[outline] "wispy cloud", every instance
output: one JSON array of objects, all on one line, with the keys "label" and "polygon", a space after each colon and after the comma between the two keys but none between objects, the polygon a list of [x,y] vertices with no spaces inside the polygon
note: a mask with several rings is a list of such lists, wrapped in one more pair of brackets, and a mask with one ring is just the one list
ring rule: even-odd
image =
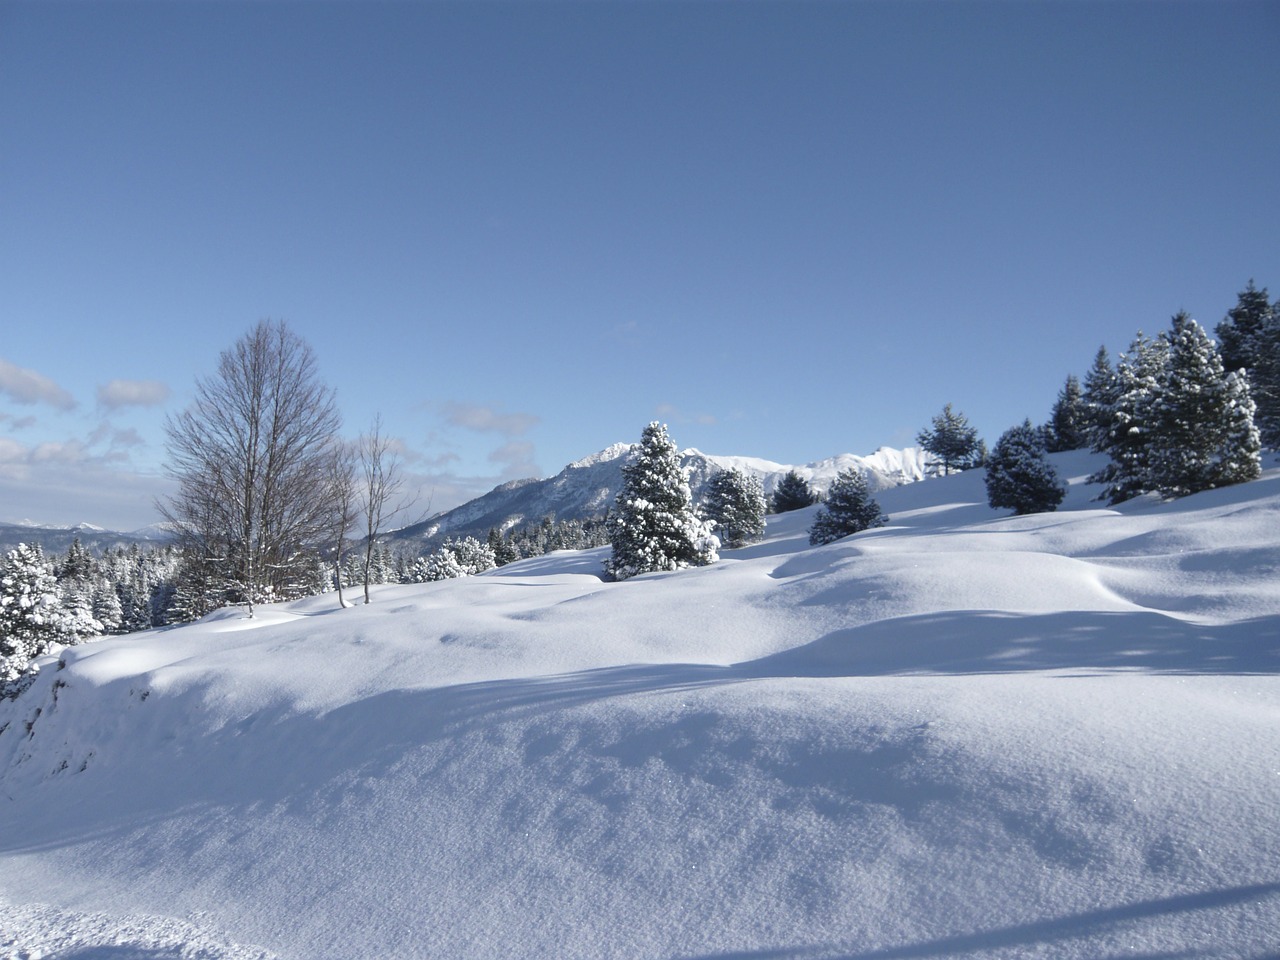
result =
[{"label": "wispy cloud", "polygon": [[540,471],[535,459],[535,449],[533,444],[526,441],[512,441],[491,452],[488,458],[491,462],[503,465],[502,480],[509,480],[540,476]]},{"label": "wispy cloud", "polygon": [[97,401],[101,406],[112,410],[127,406],[155,406],[165,402],[171,394],[169,386],[163,382],[151,380],[128,380],[116,379],[97,388]]},{"label": "wispy cloud", "polygon": [[673,404],[667,403],[660,403],[654,413],[659,417],[675,423],[693,423],[706,426],[713,426],[718,424],[719,420],[715,415],[707,413],[696,413],[690,414],[685,412]]},{"label": "wispy cloud", "polygon": [[19,430],[28,428],[37,424],[37,418],[33,416],[15,417],[6,413],[0,412],[0,423],[8,423],[11,429]]},{"label": "wispy cloud", "polygon": [[0,392],[21,404],[32,404],[43,403],[62,410],[69,410],[77,406],[74,398],[64,389],[52,380],[33,370],[20,367],[0,357]]},{"label": "wispy cloud", "polygon": [[497,432],[509,437],[514,437],[522,435],[538,423],[540,418],[531,414],[502,412],[493,407],[483,405],[454,402],[444,404],[443,411],[445,419],[450,425],[479,432]]}]

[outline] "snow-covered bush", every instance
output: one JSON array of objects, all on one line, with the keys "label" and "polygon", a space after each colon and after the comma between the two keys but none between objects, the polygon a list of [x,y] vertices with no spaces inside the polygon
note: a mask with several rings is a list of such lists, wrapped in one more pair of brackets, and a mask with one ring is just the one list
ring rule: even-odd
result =
[{"label": "snow-covered bush", "polygon": [[988,460],[985,479],[989,505],[994,508],[1012,508],[1018,515],[1055,510],[1065,497],[1066,489],[1045,454],[1042,432],[1033,427],[1029,419],[1002,434]]},{"label": "snow-covered bush", "polygon": [[809,533],[809,540],[812,545],[825,544],[867,529],[884,525],[888,519],[881,511],[879,505],[869,494],[865,478],[861,472],[850,468],[839,472],[829,489],[826,501],[817,511]]},{"label": "snow-covered bush", "polygon": [[496,559],[492,546],[469,536],[459,540],[447,539],[443,545],[430,555],[417,558],[407,568],[406,575],[408,582],[420,583],[437,581],[475,575],[497,567]]},{"label": "snow-covered bush", "polygon": [[712,523],[698,517],[694,509],[687,475],[680,465],[677,448],[668,436],[665,425],[654,421],[643,430],[638,457],[622,468],[624,484],[616,499],[616,509],[607,522],[613,552],[605,565],[606,573],[618,581],[652,571],[671,571],[714,562],[718,559],[719,540],[712,532]]}]

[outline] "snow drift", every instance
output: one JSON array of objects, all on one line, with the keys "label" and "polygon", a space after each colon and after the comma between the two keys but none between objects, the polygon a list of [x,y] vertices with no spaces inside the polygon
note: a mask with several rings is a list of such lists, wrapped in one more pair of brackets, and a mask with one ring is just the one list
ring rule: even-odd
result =
[{"label": "snow drift", "polygon": [[767,540],[703,568],[606,584],[599,577],[604,551],[551,554],[466,580],[379,589],[371,606],[339,611],[332,596],[268,608],[254,621],[227,609],[198,624],[66,649],[20,700],[0,705],[0,956],[133,957],[650,957],[655,958],[1264,957],[1280,942],[1280,469],[1256,482],[1163,504],[1149,499],[1103,509],[1083,481],[1097,461],[1071,453],[1051,458],[1072,487],[1060,512],[1012,518],[987,509],[978,472],[905,485],[876,494],[891,524],[815,549],[806,544],[812,509],[772,518]]}]

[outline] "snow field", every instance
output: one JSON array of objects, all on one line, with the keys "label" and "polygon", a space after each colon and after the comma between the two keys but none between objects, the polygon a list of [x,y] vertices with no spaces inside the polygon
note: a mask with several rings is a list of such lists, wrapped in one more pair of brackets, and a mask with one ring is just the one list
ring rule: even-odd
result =
[{"label": "snow field", "polygon": [[[804,538],[812,510],[771,518],[769,539],[706,568],[604,584],[597,575],[603,551],[555,554],[466,580],[379,589],[371,606],[339,611],[332,596],[266,610],[252,623],[227,610],[197,625],[70,648],[19,702],[0,705],[0,915],[0,948],[88,958],[133,936],[147,956],[207,956],[354,957],[884,958],[899,957],[1266,957],[1280,942],[1280,470],[1257,482],[1164,505],[1147,501],[1101,510],[1078,481],[1059,513],[1009,519],[984,507],[979,473],[877,492],[891,525],[816,549]],[[1087,456],[1054,457],[1063,476],[1087,476]]]}]

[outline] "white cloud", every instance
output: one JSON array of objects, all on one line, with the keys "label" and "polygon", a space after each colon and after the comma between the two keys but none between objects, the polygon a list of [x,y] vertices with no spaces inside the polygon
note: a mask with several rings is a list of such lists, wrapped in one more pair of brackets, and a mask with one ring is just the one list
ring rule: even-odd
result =
[{"label": "white cloud", "polygon": [[481,405],[451,402],[444,405],[443,411],[446,421],[451,425],[479,432],[496,432],[511,437],[520,436],[538,423],[540,418],[532,414],[518,413],[503,413],[492,407]]},{"label": "white cloud", "polygon": [[534,445],[526,441],[512,441],[491,452],[488,458],[491,462],[503,464],[502,479],[507,480],[540,476],[540,470],[534,459],[535,455]]},{"label": "white cloud", "polygon": [[52,380],[35,371],[20,367],[0,357],[0,393],[6,394],[17,403],[26,404],[45,403],[58,409],[69,410],[77,406],[74,398],[64,389]]},{"label": "white cloud", "polygon": [[97,399],[99,404],[108,409],[115,409],[126,406],[154,406],[164,403],[172,392],[166,383],[152,380],[126,380],[116,379],[97,388]]}]

